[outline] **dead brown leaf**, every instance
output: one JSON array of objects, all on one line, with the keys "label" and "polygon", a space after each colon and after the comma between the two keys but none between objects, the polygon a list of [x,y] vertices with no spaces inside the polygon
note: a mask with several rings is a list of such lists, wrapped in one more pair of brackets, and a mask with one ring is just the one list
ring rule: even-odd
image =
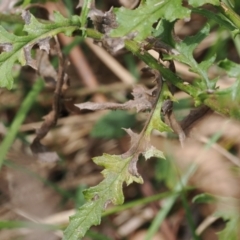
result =
[{"label": "dead brown leaf", "polygon": [[56,89],[55,89],[53,97],[52,110],[46,117],[45,115],[44,121],[40,128],[36,130],[36,136],[32,143],[30,147],[31,147],[32,152],[38,156],[38,159],[45,161],[55,161],[59,159],[57,154],[54,152],[50,151],[40,142],[47,134],[50,130],[50,129],[56,125],[59,114],[61,110],[62,100],[64,91],[67,89],[68,83],[68,77],[64,72],[64,61],[60,46],[56,38],[56,48],[58,49],[57,54],[58,52],[59,61],[58,72],[56,80]]},{"label": "dead brown leaf", "polygon": [[125,110],[136,108],[137,112],[148,110],[152,108],[155,98],[155,93],[156,87],[151,90],[146,89],[144,86],[138,86],[134,87],[132,94],[134,96],[134,100],[130,100],[125,103],[122,104],[118,103],[109,103],[111,102],[103,103],[99,103],[87,102],[74,105],[81,109],[96,110],[101,110],[110,109],[114,110],[118,109]]},{"label": "dead brown leaf", "polygon": [[[124,49],[125,46],[124,41],[127,39],[133,39],[136,35],[136,33],[131,33],[124,37],[118,38],[110,38],[109,34],[111,30],[117,28],[118,26],[116,19],[116,17],[113,11],[113,7],[108,11],[104,12],[100,10],[95,7],[95,1],[92,1],[89,7],[90,10],[88,15],[93,22],[95,29],[104,34],[104,35],[101,41],[102,46],[108,51],[113,54],[115,54],[120,51]],[[82,7],[83,6],[83,2],[84,1],[80,0],[78,6],[78,7]]]}]

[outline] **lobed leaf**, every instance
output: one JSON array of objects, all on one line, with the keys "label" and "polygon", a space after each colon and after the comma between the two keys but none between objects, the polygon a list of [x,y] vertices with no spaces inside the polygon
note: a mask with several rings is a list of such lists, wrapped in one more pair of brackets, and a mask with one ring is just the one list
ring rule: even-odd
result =
[{"label": "lobed leaf", "polygon": [[218,196],[214,199],[218,201],[218,206],[216,211],[214,215],[218,218],[219,218],[223,219],[226,224],[225,225],[224,229],[220,231],[217,233],[218,237],[219,240],[238,240],[240,235],[240,228],[239,203],[239,199],[234,197]]},{"label": "lobed leaf", "polygon": [[[96,225],[100,223],[101,215],[109,203],[113,203],[115,205],[123,204],[124,201],[123,188],[124,181],[128,185],[134,182],[142,183],[143,179],[138,173],[136,165],[140,154],[141,154],[147,159],[151,157],[157,157],[164,158],[163,153],[151,145],[150,138],[151,131],[155,128],[160,131],[165,130],[171,130],[168,126],[161,121],[160,114],[161,108],[163,101],[172,97],[165,83],[158,97],[157,103],[154,107],[153,113],[150,117],[149,123],[146,132],[144,131],[140,134],[133,133],[131,129],[124,129],[131,136],[131,145],[129,150],[122,155],[115,155],[103,154],[102,156],[93,158],[93,160],[96,164],[105,168],[102,172],[104,179],[101,183],[84,191],[85,198],[88,202],[80,208],[74,216],[70,218],[70,223],[65,231],[64,240],[74,240],[81,239],[92,225]],[[152,93],[151,89],[149,93]],[[142,93],[141,95],[135,98],[142,96]]]},{"label": "lobed leaf", "polygon": [[226,17],[220,13],[217,12],[213,14],[213,12],[209,10],[201,8],[195,8],[191,10],[193,11],[191,12],[199,14],[206,17],[207,18],[214,21],[222,27],[224,27],[228,30],[232,31],[236,30],[236,26]]},{"label": "lobed leaf", "polygon": [[175,47],[179,54],[175,55],[171,55],[170,57],[166,57],[166,59],[173,59],[188,65],[189,67],[190,65],[190,70],[196,73],[201,77],[204,82],[207,89],[211,89],[212,87],[206,71],[206,69],[210,67],[214,61],[216,57],[209,58],[211,59],[206,60],[200,64],[197,63],[193,56],[193,52],[194,50],[201,41],[208,35],[209,31],[209,25],[207,25],[200,30],[196,35],[191,37],[187,37],[182,41],[178,43],[176,43]]},{"label": "lobed leaf", "polygon": [[[162,152],[156,148],[151,144],[150,137],[147,132],[147,130],[143,136],[143,138],[141,134],[134,133],[131,129],[124,129],[129,135],[131,138],[131,146],[129,150],[123,155],[126,156],[133,156],[132,162],[137,162],[139,156],[141,153],[144,157],[146,161],[147,160],[152,157],[162,158],[164,159],[165,158]],[[132,167],[128,169],[136,175],[138,175],[136,167],[134,164],[136,164],[135,163],[130,166]]]},{"label": "lobed leaf", "polygon": [[99,157],[95,157],[93,160],[96,164],[104,167],[105,169],[101,172],[104,176],[104,180],[99,184],[84,191],[84,196],[88,201],[86,204],[79,208],[77,212],[74,216],[70,217],[70,223],[64,233],[64,240],[77,240],[83,237],[88,229],[93,225],[97,225],[100,224],[102,212],[104,211],[107,206],[111,202],[116,205],[123,204],[124,198],[122,189],[125,181],[128,185],[134,182],[142,183],[143,181],[141,177],[134,176],[128,172],[128,167],[132,157],[123,158],[119,155],[114,155],[104,154]]},{"label": "lobed leaf", "polygon": [[148,0],[143,4],[141,4],[137,9],[131,10],[122,7],[113,10],[116,15],[116,19],[118,24],[118,28],[113,30],[110,35],[112,37],[122,37],[127,35],[131,33],[137,33],[136,40],[142,40],[151,35],[152,25],[156,22],[161,18],[165,19],[171,22],[177,19],[185,18],[190,16],[190,10],[182,6],[182,0],[170,0],[172,1],[164,0],[161,1],[157,0]]},{"label": "lobed leaf", "polygon": [[[175,41],[172,33],[174,30],[174,28],[175,22],[170,22],[165,19],[162,19],[160,22],[160,23],[156,30],[155,28],[153,31],[153,36],[159,39],[166,44],[171,45],[169,46],[174,47],[175,43]],[[166,30],[167,28],[167,32]]]},{"label": "lobed leaf", "polygon": [[23,12],[23,17],[26,23],[23,29],[28,34],[25,36],[17,36],[13,34],[8,32],[0,25],[0,45],[4,51],[0,55],[0,70],[1,74],[0,79],[0,87],[5,87],[11,89],[14,81],[12,73],[12,69],[14,64],[18,61],[22,66],[27,64],[35,68],[37,67],[35,61],[31,57],[31,50],[34,45],[37,44],[41,47],[40,48],[49,51],[48,41],[50,38],[58,33],[62,32],[67,35],[71,35],[73,31],[79,28],[80,22],[78,17],[74,16],[72,19],[64,18],[60,13],[56,12],[54,15],[55,22],[51,23],[41,23],[32,15],[28,12]]},{"label": "lobed leaf", "polygon": [[146,160],[152,157],[156,157],[158,158],[165,159],[165,157],[162,151],[158,150],[158,149],[151,145],[147,150],[147,151],[144,152],[143,155]]},{"label": "lobed leaf", "polygon": [[220,199],[222,204],[223,204],[224,208],[218,209],[215,214],[216,216],[221,217],[225,222],[226,220],[226,225],[224,229],[218,233],[219,240],[238,240],[240,235],[240,224],[239,207],[239,203],[238,199],[232,198],[228,197],[230,198],[224,198]]},{"label": "lobed leaf", "polygon": [[78,240],[85,235],[87,230],[93,225],[99,225],[101,221],[101,217],[102,211],[104,205],[102,201],[101,200],[103,199],[99,199],[95,201],[88,202],[78,209],[75,215],[70,217],[70,223],[67,228],[64,232],[64,236],[63,240]]}]

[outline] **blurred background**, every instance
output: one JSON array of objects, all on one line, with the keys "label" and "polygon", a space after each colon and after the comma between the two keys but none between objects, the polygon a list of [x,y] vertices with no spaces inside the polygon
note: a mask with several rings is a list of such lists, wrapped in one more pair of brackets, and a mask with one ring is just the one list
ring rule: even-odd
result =
[{"label": "blurred background", "polygon": [[[74,104],[90,101],[99,102],[117,102],[122,103],[132,98],[131,93],[133,86],[140,84],[150,88],[155,84],[152,77],[142,74],[141,69],[146,65],[126,50],[113,56],[95,44],[89,39],[84,39],[77,34],[73,37],[58,35],[61,48],[68,63],[65,69],[69,77],[70,84],[66,89],[58,122],[41,141],[49,149],[58,155],[59,161],[42,161],[32,154],[29,147],[36,135],[35,130],[41,126],[43,119],[52,109],[54,84],[58,63],[58,56],[51,50],[49,60],[47,55],[41,66],[44,72],[45,86],[37,98],[20,129],[0,173],[0,218],[2,222],[0,236],[1,240],[13,240],[17,239],[36,240],[40,239],[55,240],[62,238],[62,231],[68,224],[69,216],[74,214],[76,209],[85,202],[82,190],[98,184],[102,179],[101,168],[93,163],[92,158],[106,153],[120,155],[129,149],[130,138],[122,128],[130,128],[135,132],[140,132],[149,113],[135,113],[135,111],[80,111]],[[122,208],[109,207],[100,226],[91,228],[84,239],[140,240],[144,238],[153,220],[172,198],[173,203],[159,227],[153,239],[164,240],[182,240],[191,239],[191,232],[186,215],[190,213],[194,225],[200,233],[203,240],[212,240],[219,239],[217,234],[227,225],[222,217],[225,213],[238,214],[238,200],[240,196],[239,180],[240,152],[240,127],[238,122],[215,113],[209,113],[195,124],[188,133],[185,147],[181,148],[176,135],[154,132],[152,138],[153,144],[165,154],[166,160],[153,158],[147,161],[139,160],[138,169],[144,180],[144,184],[133,184],[124,187],[125,203]],[[8,133],[8,129],[17,113],[24,98],[30,90],[37,77],[36,71],[29,67],[22,67],[16,65],[13,70],[15,81],[13,90],[0,89],[0,140]],[[239,64],[239,55],[232,34],[212,21],[210,34],[195,50],[194,55],[198,63],[216,53],[217,61],[227,58]],[[29,10],[38,18],[51,19],[53,10],[61,12],[65,17],[75,14],[79,16],[81,9],[77,7],[78,1],[29,1],[0,0],[0,12],[7,14],[18,14],[22,6],[29,5]],[[190,19],[179,20],[175,25],[175,33],[181,39],[195,34],[206,24],[206,19],[194,13]],[[195,106],[190,96],[178,90],[175,95],[178,102],[174,103],[174,113],[180,122]],[[103,11],[122,6],[132,9],[138,6],[139,1],[113,0],[98,0],[95,5]],[[230,78],[214,64],[208,72],[211,79],[219,77],[218,85],[222,90],[232,85],[235,79]],[[198,167],[184,185],[184,201],[179,193],[175,199],[171,197],[182,178],[186,177],[192,163]],[[176,62],[176,71],[185,81],[191,83],[197,76],[188,70],[187,66]],[[22,29],[23,23],[12,20],[12,22],[1,21],[1,25],[17,35],[24,35]],[[37,57],[40,54],[37,49],[33,49],[33,55]],[[216,211],[222,212],[221,217],[214,215]],[[205,8],[212,9],[207,4]]]}]

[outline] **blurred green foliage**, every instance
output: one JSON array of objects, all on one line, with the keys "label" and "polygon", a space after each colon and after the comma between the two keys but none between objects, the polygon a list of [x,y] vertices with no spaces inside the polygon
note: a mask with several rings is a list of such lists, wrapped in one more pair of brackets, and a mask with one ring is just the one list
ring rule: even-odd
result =
[{"label": "blurred green foliage", "polygon": [[127,134],[126,133],[123,129],[124,128],[133,128],[136,124],[136,118],[134,114],[131,114],[125,111],[119,110],[115,110],[117,111],[112,111],[108,113],[104,116],[96,123],[91,132],[91,136],[95,138],[104,138],[109,139],[120,138]]}]

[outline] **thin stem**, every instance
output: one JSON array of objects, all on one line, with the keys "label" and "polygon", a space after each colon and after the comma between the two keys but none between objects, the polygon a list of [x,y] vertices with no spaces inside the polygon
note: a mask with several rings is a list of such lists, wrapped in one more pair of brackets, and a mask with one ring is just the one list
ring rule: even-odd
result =
[{"label": "thin stem", "polygon": [[[204,92],[195,86],[189,84],[185,84],[183,79],[176,75],[170,70],[164,66],[155,59],[147,52],[141,50],[138,43],[132,40],[125,40],[125,47],[140,59],[146,63],[150,67],[159,71],[163,77],[165,79],[181,90],[185,92],[191,96],[195,101],[195,105],[198,106],[204,104],[213,110],[222,114],[229,117],[232,117],[239,120],[240,116],[238,106],[235,102],[231,102],[231,100],[228,96],[226,90],[217,90],[212,93]],[[103,35],[92,29],[91,30],[87,29],[87,36],[100,41]],[[226,97],[226,101],[220,101],[222,97]]]},{"label": "thin stem", "polygon": [[31,91],[28,94],[24,100],[8,131],[8,133],[3,140],[0,146],[0,168],[1,168],[7,153],[12,145],[20,127],[26,117],[28,112],[32,106],[35,101],[37,96],[42,89],[44,85],[44,83],[42,79],[38,79],[34,84]]},{"label": "thin stem", "polygon": [[196,165],[191,165],[186,173],[182,177],[174,189],[173,193],[176,193],[171,196],[165,199],[164,204],[156,216],[148,230],[145,240],[149,240],[153,239],[153,237],[158,230],[159,226],[161,225],[163,221],[167,216],[172,208],[179,195],[178,191],[179,192],[185,186],[186,186],[189,179],[194,173],[196,169]]},{"label": "thin stem", "polygon": [[101,39],[103,36],[103,34],[93,29],[88,28],[87,30],[86,28],[86,32],[87,36],[96,40],[101,40]]},{"label": "thin stem", "polygon": [[139,46],[135,41],[130,40],[126,40],[125,43],[125,47],[129,50],[135,55],[145,62],[151,68],[159,70],[159,71],[165,80],[166,79],[177,87],[185,92],[186,92],[193,97],[196,97],[198,90],[190,85],[185,85],[183,80],[172,72],[172,71],[167,68],[153,58],[149,53],[145,52],[142,51]]},{"label": "thin stem", "polygon": [[190,230],[194,240],[200,240],[200,237],[196,234],[196,230],[195,230],[196,228],[194,224],[193,217],[192,219],[191,211],[186,198],[185,192],[184,188],[181,194],[181,198],[183,205],[183,206],[185,210],[187,221],[189,225]]},{"label": "thin stem", "polygon": [[165,192],[163,193],[157,194],[152,196],[141,199],[140,199],[133,201],[130,202],[123,205],[117,206],[105,211],[102,215],[103,217],[106,216],[120,212],[139,205],[143,205],[159,200],[170,196],[176,193],[166,192]]},{"label": "thin stem", "polygon": [[224,2],[220,1],[220,6],[225,16],[233,22],[238,29],[240,29],[240,17],[236,12],[232,10],[230,6],[227,6]]},{"label": "thin stem", "polygon": [[0,229],[8,229],[25,228],[38,229],[42,229],[47,231],[52,230],[58,230],[62,228],[60,226],[48,224],[36,223],[24,221],[0,221]]}]

